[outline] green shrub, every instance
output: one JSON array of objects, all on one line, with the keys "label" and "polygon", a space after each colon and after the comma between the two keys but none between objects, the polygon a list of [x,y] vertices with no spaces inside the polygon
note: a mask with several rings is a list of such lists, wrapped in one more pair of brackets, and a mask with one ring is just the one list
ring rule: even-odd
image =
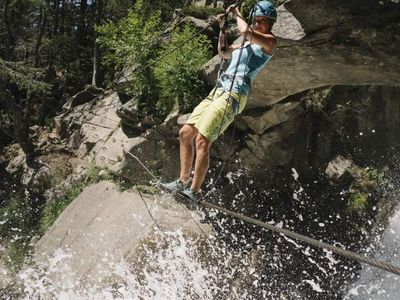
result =
[{"label": "green shrub", "polygon": [[[205,84],[200,75],[202,67],[211,57],[211,44],[205,35],[200,35],[187,42],[178,49],[162,59],[156,67],[155,72],[161,96],[157,104],[157,109],[162,113],[167,113],[173,108],[175,104],[179,104],[179,110],[183,112],[187,111],[193,107],[195,103],[202,99],[206,88]],[[174,31],[170,42],[163,46],[160,55],[162,56],[184,42],[192,38],[197,31],[189,25],[185,25],[183,29],[177,29]]]}]

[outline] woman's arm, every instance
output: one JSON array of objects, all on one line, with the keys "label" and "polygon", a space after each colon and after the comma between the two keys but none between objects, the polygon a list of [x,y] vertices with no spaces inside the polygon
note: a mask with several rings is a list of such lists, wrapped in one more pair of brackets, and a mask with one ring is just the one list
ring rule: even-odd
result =
[{"label": "woman's arm", "polygon": [[274,52],[277,43],[275,38],[272,34],[268,33],[264,33],[257,31],[250,27],[241,15],[238,7],[231,8],[231,7],[227,9],[232,13],[234,18],[237,20],[237,27],[240,34],[247,36],[248,41],[250,38],[252,42],[259,45],[263,47],[265,52],[271,54]]},{"label": "woman's arm", "polygon": [[[222,33],[222,35],[220,31],[219,41],[217,42],[219,43],[218,48],[218,53],[221,57],[222,54],[225,60],[229,60],[231,57],[232,53],[235,49],[239,49],[241,46],[241,44],[232,44],[227,47],[226,48],[224,51],[221,51],[223,47],[221,47],[225,42],[226,37],[226,33]],[[219,21],[220,27],[222,27],[222,22],[224,22],[224,14],[220,14],[215,17],[215,19],[218,23]]]}]

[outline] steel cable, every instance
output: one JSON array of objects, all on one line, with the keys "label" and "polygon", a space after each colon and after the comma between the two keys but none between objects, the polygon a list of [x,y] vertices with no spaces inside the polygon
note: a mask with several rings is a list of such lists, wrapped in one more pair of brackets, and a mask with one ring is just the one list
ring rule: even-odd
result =
[{"label": "steel cable", "polygon": [[367,257],[351,251],[311,238],[286,229],[275,226],[235,212],[229,210],[206,201],[201,201],[198,203],[205,207],[212,208],[222,212],[228,215],[261,227],[290,237],[307,243],[317,247],[322,248],[329,250],[338,255],[361,262],[395,274],[400,275],[400,267],[391,264],[383,261],[372,258]]}]

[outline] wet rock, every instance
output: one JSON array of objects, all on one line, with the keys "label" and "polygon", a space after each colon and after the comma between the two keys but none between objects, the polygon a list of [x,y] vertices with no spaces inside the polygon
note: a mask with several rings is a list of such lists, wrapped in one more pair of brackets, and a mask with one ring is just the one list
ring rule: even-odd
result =
[{"label": "wet rock", "polygon": [[244,140],[247,147],[240,150],[239,155],[243,165],[250,167],[255,166],[261,166],[274,167],[283,166],[289,164],[294,154],[294,148],[290,146],[291,144],[291,137],[296,133],[298,126],[296,122],[288,122],[281,124],[275,128],[267,131],[260,135],[254,134],[248,134]]},{"label": "wet rock", "polygon": [[[108,258],[110,264],[113,258],[135,257],[137,251],[141,242],[153,237],[158,225],[160,229],[166,232],[173,232],[177,230],[181,230],[186,233],[200,238],[205,234],[211,234],[211,226],[199,223],[200,217],[196,214],[188,214],[186,209],[172,199],[165,199],[161,202],[154,202],[158,195],[149,195],[143,194],[143,200],[137,192],[131,191],[120,192],[118,187],[112,183],[103,181],[87,188],[71,203],[35,246],[35,261],[42,266],[48,266],[50,261],[58,254],[62,253],[66,254],[57,269],[68,268],[78,281],[84,278],[97,278],[99,272],[109,265],[103,261]],[[149,209],[153,212],[150,216]]]},{"label": "wet rock", "polygon": [[[5,291],[13,281],[13,277],[11,272],[4,263],[1,258],[1,255],[0,255],[0,296],[3,296],[1,291]],[[4,249],[0,248],[0,254]],[[3,295],[4,296],[6,297],[8,295]]]},{"label": "wet rock", "polygon": [[[154,174],[160,175],[164,179],[172,179],[178,176],[179,166],[179,146],[177,136],[175,139],[175,143],[167,142],[162,139],[154,139],[156,134],[157,132],[149,133],[149,137],[137,137],[129,140],[129,142],[124,147],[124,155],[120,165],[119,174],[124,177],[134,180],[143,180],[148,183],[150,180],[155,181]],[[143,169],[145,165],[148,170]]]},{"label": "wet rock", "polygon": [[348,158],[344,158],[344,157],[339,155],[329,162],[325,170],[326,175],[330,178],[332,179],[336,179],[340,178],[344,174],[349,171],[349,170],[353,165],[353,164],[352,160]]}]

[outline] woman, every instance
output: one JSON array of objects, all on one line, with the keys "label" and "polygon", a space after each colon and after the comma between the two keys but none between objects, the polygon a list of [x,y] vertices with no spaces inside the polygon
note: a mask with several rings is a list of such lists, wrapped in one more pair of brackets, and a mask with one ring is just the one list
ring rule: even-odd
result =
[{"label": "woman", "polygon": [[[246,104],[252,82],[256,76],[272,57],[276,48],[276,40],[271,31],[273,25],[277,17],[276,8],[268,1],[260,1],[254,7],[252,12],[254,17],[253,25],[249,26],[240,13],[239,9],[235,6],[229,7],[227,11],[231,13],[237,22],[238,31],[247,39],[241,49],[242,44],[231,45],[224,55],[225,60],[231,58],[230,64],[225,72],[220,76],[216,88],[194,110],[189,118],[179,132],[180,142],[180,178],[170,183],[160,184],[164,188],[173,193],[178,193],[193,201],[198,201],[201,187],[208,169],[210,148],[212,144],[234,120],[234,116],[242,111]],[[189,187],[191,169],[194,157],[194,140],[196,153],[194,168],[194,177]],[[217,16],[217,20],[222,21],[223,14]]]}]

